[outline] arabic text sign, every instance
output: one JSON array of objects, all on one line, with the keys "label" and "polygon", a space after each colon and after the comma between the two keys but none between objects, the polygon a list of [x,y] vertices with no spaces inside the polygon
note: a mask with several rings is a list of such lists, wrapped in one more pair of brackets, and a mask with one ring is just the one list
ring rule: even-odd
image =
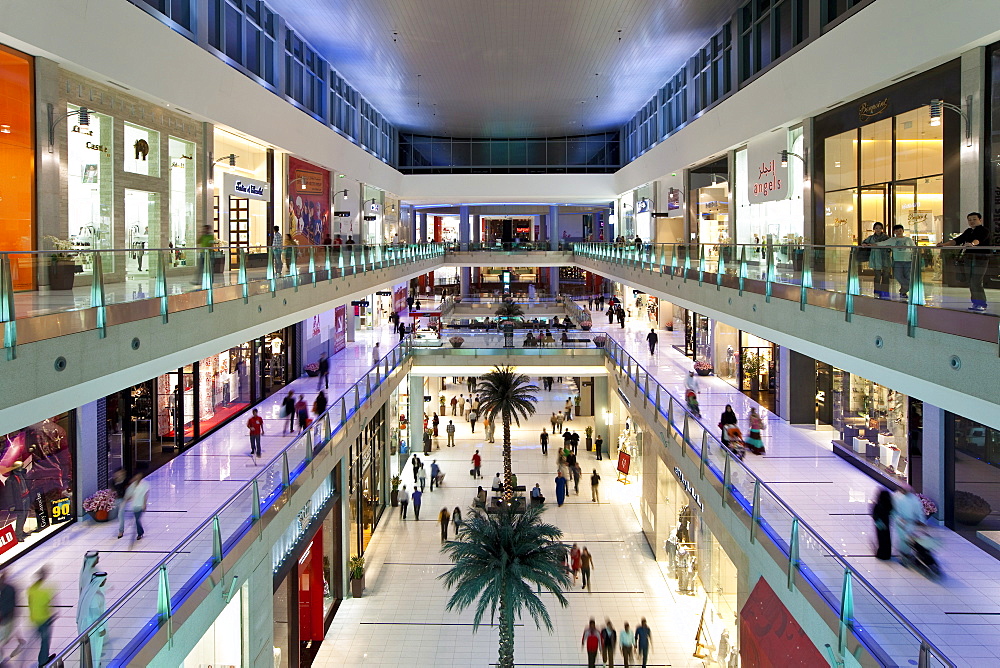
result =
[{"label": "arabic text sign", "polygon": [[[750,203],[781,200],[788,196],[788,168],[781,165],[781,151],[788,148],[786,131],[779,131],[759,140],[750,143],[747,152],[747,196]],[[799,160],[790,156],[788,160]]]}]

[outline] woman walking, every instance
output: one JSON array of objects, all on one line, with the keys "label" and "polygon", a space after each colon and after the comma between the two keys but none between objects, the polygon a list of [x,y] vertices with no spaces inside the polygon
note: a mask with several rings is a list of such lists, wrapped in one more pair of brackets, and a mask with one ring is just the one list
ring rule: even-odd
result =
[{"label": "woman walking", "polygon": [[443,507],[439,514],[439,521],[441,529],[441,541],[444,542],[448,540],[448,526],[451,518],[447,507]]},{"label": "woman walking", "polygon": [[561,469],[557,474],[555,481],[557,505],[561,507],[564,504],[567,490],[567,480],[563,475]]},{"label": "woman walking", "polygon": [[761,432],[764,427],[763,421],[759,416],[756,408],[751,408],[749,418],[749,424],[750,428],[749,435],[744,441],[748,449],[755,454],[759,455],[763,455],[765,451],[764,445],[761,439]]},{"label": "woman walking", "polygon": [[879,492],[875,503],[872,509],[872,515],[876,531],[877,545],[876,558],[883,560],[891,560],[891,517],[893,509],[892,495],[888,490],[883,488]]},{"label": "woman walking", "polygon": [[722,414],[718,425],[721,430],[721,440],[724,445],[729,445],[727,432],[730,425],[737,425],[738,421],[737,417],[731,405],[727,404]]},{"label": "woman walking", "polygon": [[454,526],[454,531],[457,539],[460,526],[462,522],[462,515],[459,507],[456,506],[452,512],[451,518]]}]

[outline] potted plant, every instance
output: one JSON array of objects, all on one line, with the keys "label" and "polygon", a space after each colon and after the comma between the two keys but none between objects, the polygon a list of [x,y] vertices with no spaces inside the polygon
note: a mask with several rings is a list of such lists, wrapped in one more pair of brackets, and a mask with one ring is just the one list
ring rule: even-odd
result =
[{"label": "potted plant", "polygon": [[399,503],[398,497],[400,492],[398,490],[401,483],[401,478],[398,476],[393,476],[390,481],[391,488],[390,497],[392,507],[398,507]]},{"label": "potted plant", "polygon": [[929,518],[936,514],[938,510],[938,507],[935,501],[926,495],[918,493],[917,495],[921,501],[925,518]]},{"label": "potted plant", "polygon": [[593,337],[592,341],[596,347],[603,348],[607,341],[607,335],[600,334],[594,337]]},{"label": "potted plant", "polygon": [[458,295],[456,295],[453,297],[453,301],[456,303],[461,303],[462,301],[462,296]]},{"label": "potted plant", "polygon": [[56,251],[50,255],[50,261],[48,266],[49,290],[73,290],[75,279],[75,274],[83,271],[82,266],[76,263],[77,253],[73,252],[74,244],[70,241],[52,236],[46,236],[45,239],[50,242]]},{"label": "potted plant", "polygon": [[365,560],[363,556],[358,555],[349,559],[348,567],[350,578],[350,583],[352,596],[356,598],[360,598],[365,587],[364,572]]},{"label": "potted plant", "polygon": [[581,330],[588,331],[592,328],[592,320],[581,320],[579,324]]},{"label": "potted plant", "polygon": [[592,443],[593,427],[588,425],[585,430],[586,448],[588,452],[592,450],[593,441]]},{"label": "potted plant", "polygon": [[578,417],[580,416],[581,402],[582,399],[580,395],[576,395],[574,398],[574,415]]},{"label": "potted plant", "polygon": [[83,502],[83,508],[96,522],[104,522],[108,521],[110,512],[115,508],[116,502],[116,496],[114,491],[110,489],[99,490],[99,491],[88,497]]},{"label": "potted plant", "polygon": [[460,348],[464,342],[464,338],[456,335],[449,338],[449,341],[454,348]]},{"label": "potted plant", "polygon": [[751,391],[757,392],[760,388],[760,375],[763,369],[763,365],[764,361],[761,355],[753,351],[747,351],[743,357],[743,371],[745,376],[749,376]]},{"label": "potted plant", "polygon": [[954,519],[959,523],[971,526],[977,525],[991,513],[991,507],[987,501],[978,495],[969,492],[961,491],[956,491],[954,497]]},{"label": "potted plant", "polygon": [[711,375],[713,371],[713,367],[710,363],[702,361],[696,361],[694,365],[694,369],[696,373],[700,376],[707,376]]},{"label": "potted plant", "polygon": [[318,363],[312,363],[305,365],[304,370],[309,377],[316,377],[318,374]]}]

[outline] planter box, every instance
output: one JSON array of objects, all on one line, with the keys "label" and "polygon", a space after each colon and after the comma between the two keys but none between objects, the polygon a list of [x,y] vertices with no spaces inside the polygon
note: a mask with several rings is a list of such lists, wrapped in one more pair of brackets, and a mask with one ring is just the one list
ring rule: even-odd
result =
[{"label": "planter box", "polygon": [[82,273],[83,269],[81,265],[76,264],[72,261],[63,260],[54,262],[49,264],[48,268],[49,290],[73,290],[75,279],[75,273]]},{"label": "planter box", "polygon": [[697,375],[701,376],[706,377],[711,375],[713,370],[709,369],[710,370],[696,369],[695,371]]},{"label": "planter box", "polygon": [[360,579],[356,579],[352,578],[350,582],[352,597],[358,598],[362,597],[362,594],[365,587],[365,579],[363,575]]}]

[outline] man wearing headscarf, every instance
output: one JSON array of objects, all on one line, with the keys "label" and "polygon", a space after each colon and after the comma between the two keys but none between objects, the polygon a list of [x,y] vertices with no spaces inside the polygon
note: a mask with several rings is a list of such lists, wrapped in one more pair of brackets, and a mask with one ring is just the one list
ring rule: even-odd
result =
[{"label": "man wearing headscarf", "polygon": [[[77,608],[76,617],[78,634],[82,634],[103,615],[106,609],[105,585],[107,580],[107,573],[102,571],[92,573],[91,580],[83,591]],[[106,635],[106,624],[101,624],[90,633],[89,639],[92,661],[91,668],[100,668],[104,642]]]},{"label": "man wearing headscarf", "polygon": [[93,573],[96,572],[99,561],[99,551],[88,551],[85,555],[79,578],[79,594],[81,598],[84,591],[90,583]]}]

